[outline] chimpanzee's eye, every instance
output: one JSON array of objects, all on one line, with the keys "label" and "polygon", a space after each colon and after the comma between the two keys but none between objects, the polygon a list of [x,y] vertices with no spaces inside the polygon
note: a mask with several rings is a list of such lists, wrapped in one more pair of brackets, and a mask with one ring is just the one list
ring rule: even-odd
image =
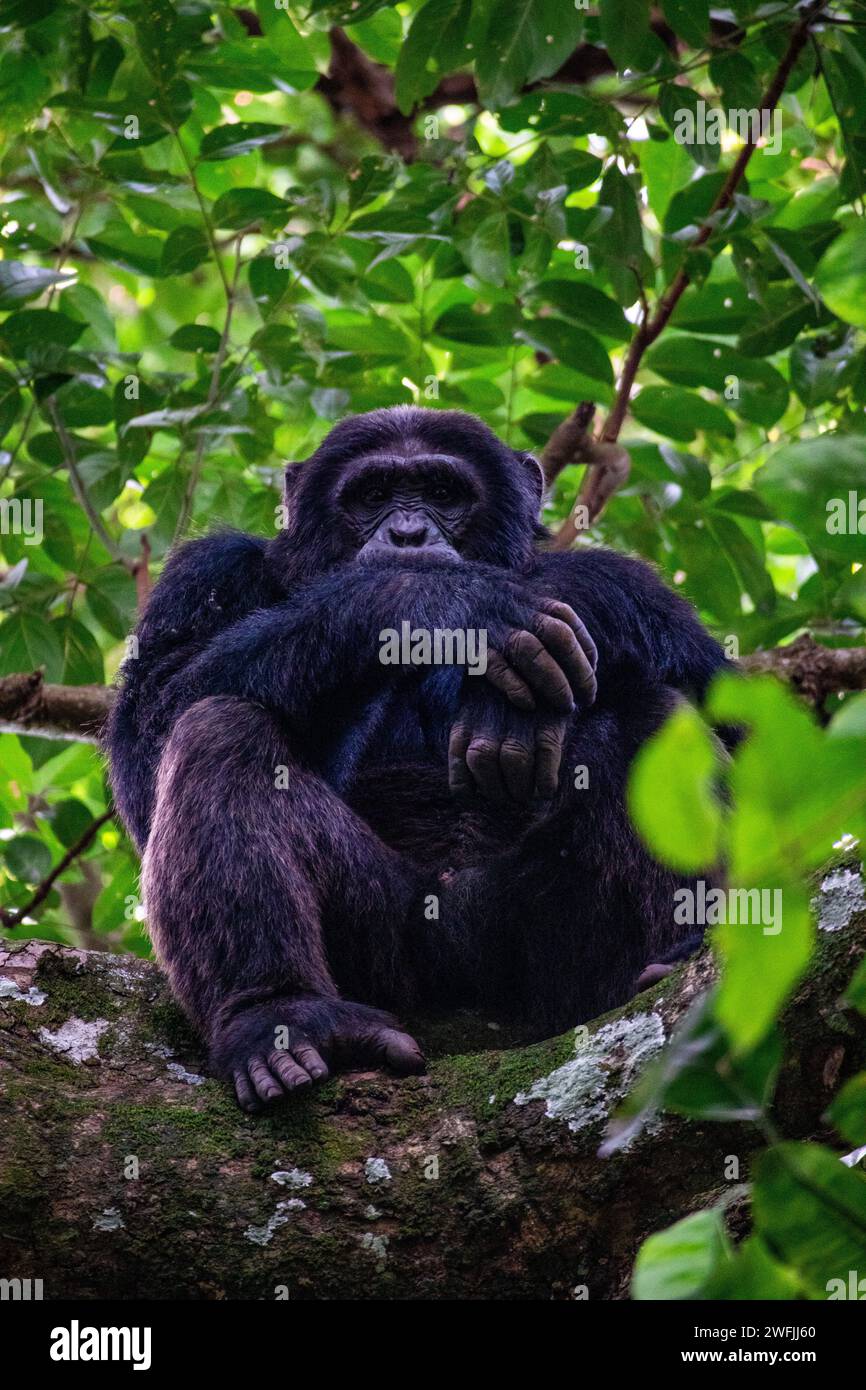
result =
[{"label": "chimpanzee's eye", "polygon": [[433,486],[428,493],[431,500],[445,503],[453,501],[455,495],[453,487],[449,483],[441,482]]},{"label": "chimpanzee's eye", "polygon": [[361,500],[364,505],[371,506],[379,505],[387,500],[387,491],[382,485],[374,484],[370,484],[362,490],[361,496]]}]

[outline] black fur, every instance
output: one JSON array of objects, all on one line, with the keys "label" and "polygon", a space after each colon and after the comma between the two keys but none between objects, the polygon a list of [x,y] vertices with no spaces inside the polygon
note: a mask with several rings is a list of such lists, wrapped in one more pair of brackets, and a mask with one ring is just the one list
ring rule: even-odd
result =
[{"label": "black fur", "polygon": [[[231,533],[189,543],[172,556],[138,627],[139,657],[127,662],[108,737],[116,802],[144,856],[145,897],[156,948],[178,996],[209,1042],[216,1070],[228,1077],[269,1045],[280,1023],[334,1060],[352,1059],[354,1039],[380,1039],[390,1020],[378,1010],[477,1004],[543,1033],[565,1028],[624,1001],[645,964],[677,949],[684,932],[673,923],[673,893],[683,880],[654,863],[633,832],[623,802],[628,765],[637,748],[683,696],[700,698],[725,657],[685,602],[664,587],[646,564],[596,548],[555,555],[539,549],[540,475],[532,458],[510,451],[479,421],[459,414],[399,408],[343,421],[308,461],[288,470],[289,526],[270,542]],[[446,769],[448,734],[468,687],[504,719],[504,699],[484,681],[448,667],[409,671],[379,663],[379,633],[388,627],[484,628],[493,647],[528,621],[543,597],[565,600],[583,620],[598,648],[598,698],[572,716],[555,800],[503,808],[450,795]],[[334,508],[334,489],[351,460],[377,447],[412,453],[423,447],[463,457],[480,480],[483,504],[459,563],[419,558],[364,566],[346,550]],[[589,788],[573,790],[574,768],[589,768]]]}]

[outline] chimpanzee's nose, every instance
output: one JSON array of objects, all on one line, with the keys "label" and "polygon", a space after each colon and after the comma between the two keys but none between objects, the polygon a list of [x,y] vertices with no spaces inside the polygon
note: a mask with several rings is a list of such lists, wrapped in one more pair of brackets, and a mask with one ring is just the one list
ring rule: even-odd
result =
[{"label": "chimpanzee's nose", "polygon": [[428,542],[429,530],[426,519],[421,515],[405,512],[397,512],[388,521],[388,536],[391,544],[398,548],[423,547]]}]

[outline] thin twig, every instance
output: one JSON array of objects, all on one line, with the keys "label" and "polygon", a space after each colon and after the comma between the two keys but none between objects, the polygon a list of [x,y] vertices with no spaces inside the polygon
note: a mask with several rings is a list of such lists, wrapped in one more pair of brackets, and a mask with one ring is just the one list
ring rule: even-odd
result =
[{"label": "thin twig", "polygon": [[65,462],[75,496],[86,515],[93,531],[114,560],[122,565],[129,573],[134,575],[137,563],[122,552],[118,544],[107,530],[99,514],[91,502],[77,469],[74,446],[57,409],[56,402],[52,396],[48,403],[48,409],[63,452]]},{"label": "thin twig", "polygon": [[[599,436],[599,444],[615,444],[628,412],[632,389],[645,352],[668,324],[680,299],[691,280],[690,272],[682,264],[651,315],[644,314],[632,338],[617,388],[614,403]],[[826,0],[813,0],[792,30],[788,46],[761,101],[760,111],[771,113],[778,104],[794,66],[809,38],[812,25],[826,4]],[[740,151],[705,219],[687,248],[690,253],[708,242],[716,227],[719,214],[731,204],[756,146],[754,130]],[[577,503],[587,509],[591,522],[601,513],[606,498],[602,498],[592,469],[588,469],[583,481]],[[561,525],[554,538],[554,549],[567,549],[573,544],[578,531],[576,506]]]},{"label": "thin twig", "polygon": [[27,904],[19,909],[0,909],[0,921],[6,928],[13,928],[18,926],[39,907],[48,896],[55,882],[90,845],[101,827],[114,817],[113,807],[109,807],[106,811],[96,818],[40,884]]},{"label": "thin twig", "polygon": [[[219,396],[220,378],[228,349],[230,330],[237,297],[237,289],[242,263],[240,253],[240,237],[237,237],[235,267],[231,283],[227,285],[227,306],[223,329],[213,364],[206,405],[208,410],[213,408]],[[183,535],[192,511],[195,494],[202,468],[207,437],[207,432],[203,428],[199,431],[195,455],[187,480],[174,535],[175,542]]]}]

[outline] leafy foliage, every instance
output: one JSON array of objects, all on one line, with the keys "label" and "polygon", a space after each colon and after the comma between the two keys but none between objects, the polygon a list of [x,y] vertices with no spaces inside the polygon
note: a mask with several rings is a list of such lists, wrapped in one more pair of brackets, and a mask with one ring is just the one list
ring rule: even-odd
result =
[{"label": "leafy foliage", "polygon": [[[0,675],[43,667],[48,679],[74,685],[111,679],[123,655],[143,576],[179,537],[223,523],[268,533],[276,523],[282,460],[304,457],[343,412],[411,401],[476,411],[515,446],[538,449],[581,398],[611,406],[630,338],[680,273],[690,277],[669,325],[642,358],[625,433],[633,471],[589,537],[648,557],[737,654],[789,639],[807,626],[831,645],[862,644],[866,614],[866,229],[866,28],[858,5],[816,21],[728,207],[711,213],[746,135],[737,115],[760,110],[802,7],[737,0],[720,16],[703,0],[664,0],[662,24],[647,0],[605,0],[593,7],[540,0],[278,1],[244,11],[199,0],[106,0],[97,7],[0,0],[0,555]],[[864,705],[832,698],[825,732],[773,686],[729,682],[714,691],[710,717],[750,730],[727,772],[728,803],[717,799],[709,731],[696,714],[682,714],[640,756],[632,789],[635,819],[656,852],[682,869],[725,854],[737,886],[783,892],[786,924],[777,936],[723,924],[717,931],[724,978],[673,1071],[635,1106],[665,1103],[697,1115],[763,1116],[778,1061],[773,1022],[808,961],[812,937],[805,882],[842,835],[863,836]],[[824,1150],[780,1146],[771,1150],[755,1178],[756,1234],[733,1252],[715,1215],[700,1214],[649,1243],[637,1268],[637,1296],[819,1295],[834,1262],[864,1258],[864,1181]],[[0,881],[4,908],[19,909],[107,806],[102,768],[93,748],[0,734]],[[144,951],[133,853],[117,828],[107,825],[41,903],[39,919],[13,931]],[[377,79],[373,118],[355,120],[329,67],[335,24]],[[863,1143],[863,1078],[840,1095],[832,1119],[848,1143]],[[569,466],[558,478],[548,513],[554,527],[572,511],[579,471]],[[721,107],[733,118],[713,135],[707,112]]]}]

